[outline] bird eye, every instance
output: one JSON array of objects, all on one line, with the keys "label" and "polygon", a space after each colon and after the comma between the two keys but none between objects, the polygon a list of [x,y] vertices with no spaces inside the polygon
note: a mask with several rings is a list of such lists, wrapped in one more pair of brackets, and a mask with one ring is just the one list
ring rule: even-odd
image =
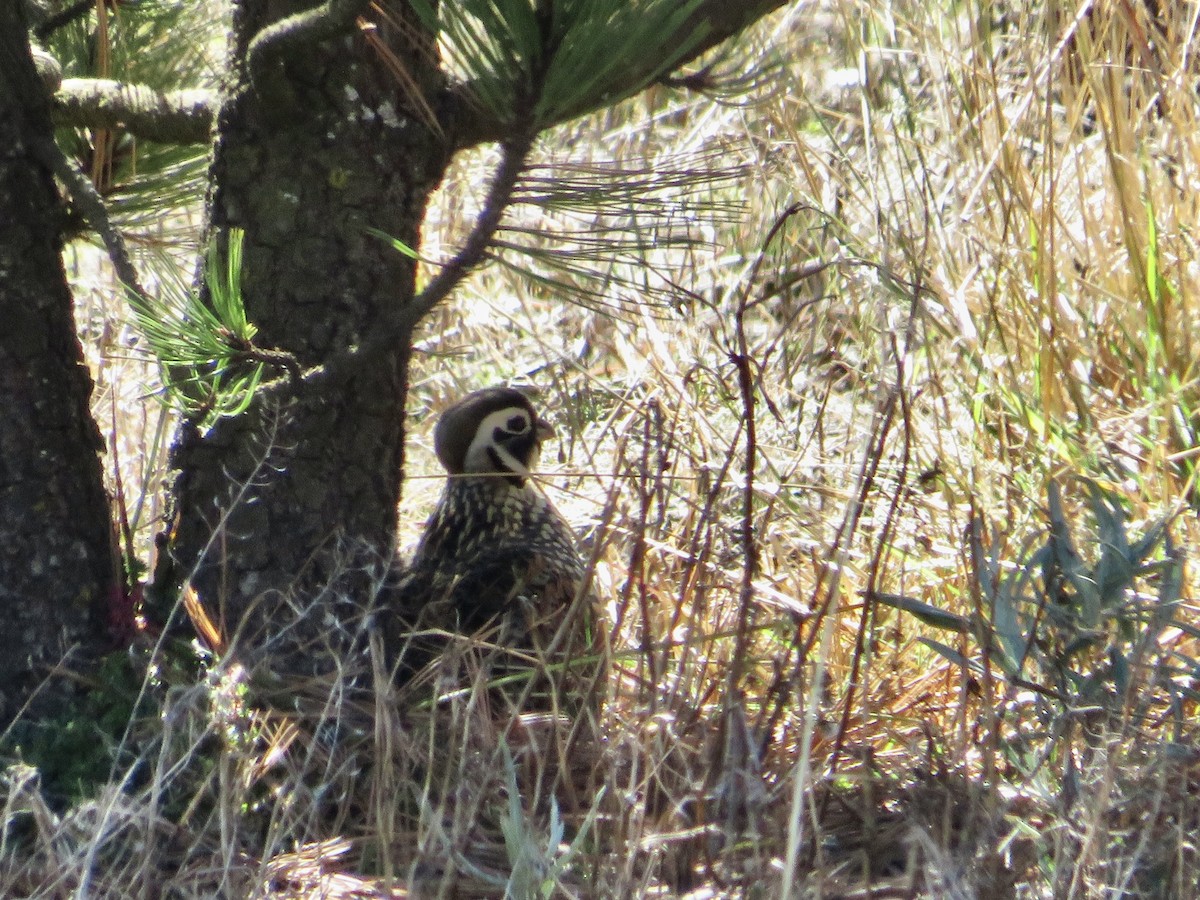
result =
[{"label": "bird eye", "polygon": [[507,432],[519,434],[525,432],[528,428],[528,419],[523,415],[518,414],[511,417],[507,420],[506,427]]}]

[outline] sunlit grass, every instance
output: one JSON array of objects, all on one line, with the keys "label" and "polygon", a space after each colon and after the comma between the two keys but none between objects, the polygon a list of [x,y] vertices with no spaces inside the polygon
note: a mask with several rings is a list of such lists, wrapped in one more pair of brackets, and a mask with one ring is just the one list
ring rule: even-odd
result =
[{"label": "sunlit grass", "polygon": [[[436,715],[377,681],[373,700],[342,692],[371,662],[347,659],[344,684],[303,686],[315,706],[296,712],[235,710],[217,687],[172,698],[182,729],[163,740],[153,785],[180,784],[185,859],[172,876],[181,895],[201,895],[218,882],[301,896],[406,884],[499,896],[512,870],[540,866],[559,896],[755,895],[831,896],[869,889],[927,896],[1186,896],[1200,876],[1195,840],[1197,629],[1193,573],[1183,564],[1171,619],[1148,627],[1144,610],[1173,591],[1171,554],[1195,545],[1197,390],[1191,334],[1198,322],[1196,233],[1200,157],[1193,5],[1148,3],[1040,4],[834,2],[797,5],[757,28],[744,55],[775,67],[745,99],[698,105],[663,88],[545,136],[539,161],[701,175],[710,167],[723,178],[671,224],[696,240],[628,243],[619,257],[567,275],[571,290],[491,264],[421,329],[411,382],[408,472],[401,514],[401,545],[415,539],[441,485],[430,443],[435,416],[465,391],[502,380],[531,386],[560,438],[544,455],[542,485],[579,531],[611,626],[613,669],[599,740],[564,761],[561,730],[520,730],[480,711],[487,691],[456,693]],[[1120,606],[1087,635],[1068,620],[1072,584],[1028,578],[1038,644],[1020,673],[988,654],[1011,612],[995,600],[1054,529],[1071,531],[1083,572],[1092,572],[1111,541],[1088,484],[1121,504],[1130,541],[1166,521],[1176,552],[1157,544]],[[465,232],[495,156],[485,150],[458,160],[429,214],[421,255],[444,260]],[[591,227],[577,212],[522,205],[511,212],[521,240],[557,249],[556,229]],[[232,715],[254,737],[207,775],[190,748]],[[37,859],[70,871],[119,838],[56,842],[39,819]],[[155,831],[149,792],[118,804],[130,845]],[[142,383],[142,370],[124,370],[113,341],[97,363],[104,384]],[[140,407],[122,400],[113,434],[136,433]],[[555,848],[550,784],[571,828]],[[624,212],[608,204],[597,226],[630,229]],[[253,834],[267,834],[261,859],[238,856]],[[529,790],[514,805],[512,779]]]}]

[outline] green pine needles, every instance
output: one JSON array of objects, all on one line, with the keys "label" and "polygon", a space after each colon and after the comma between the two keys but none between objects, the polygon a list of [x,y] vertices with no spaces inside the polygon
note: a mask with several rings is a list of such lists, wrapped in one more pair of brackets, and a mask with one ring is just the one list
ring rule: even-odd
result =
[{"label": "green pine needles", "polygon": [[158,298],[129,292],[137,323],[161,366],[166,393],[188,415],[206,422],[221,416],[236,416],[246,409],[263,378],[265,364],[252,341],[258,329],[247,320],[241,289],[243,231],[231,228],[224,255],[214,245],[209,247],[204,268],[208,299],[178,281],[165,283]]},{"label": "green pine needles", "polygon": [[426,0],[411,0],[425,27],[442,36],[444,53],[451,68],[465,81],[475,102],[494,119],[508,126],[529,126],[537,130],[632,95],[671,70],[697,46],[705,32],[688,24],[699,3],[673,0],[563,0],[535,4],[527,0],[464,0],[436,5]]}]

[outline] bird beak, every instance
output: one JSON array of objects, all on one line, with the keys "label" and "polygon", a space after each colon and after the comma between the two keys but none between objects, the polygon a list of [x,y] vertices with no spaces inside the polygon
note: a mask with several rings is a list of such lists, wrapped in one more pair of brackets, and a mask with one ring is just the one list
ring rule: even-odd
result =
[{"label": "bird beak", "polygon": [[542,419],[538,418],[534,424],[536,438],[539,444],[549,439],[556,437],[556,433],[551,424]]}]

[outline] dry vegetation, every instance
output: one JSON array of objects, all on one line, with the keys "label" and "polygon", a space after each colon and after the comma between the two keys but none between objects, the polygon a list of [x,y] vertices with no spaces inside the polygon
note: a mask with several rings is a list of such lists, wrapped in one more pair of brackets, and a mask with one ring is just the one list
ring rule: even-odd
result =
[{"label": "dry vegetation", "polygon": [[[93,801],[52,812],[29,772],[9,770],[0,884],[3,896],[477,896],[1028,897],[1193,896],[1200,881],[1200,742],[1194,728],[1200,655],[1189,548],[1195,543],[1197,404],[1195,352],[1200,135],[1195,3],[831,3],[800,3],[756,29],[718,74],[758,67],[745,95],[696,104],[664,89],[546,137],[541,175],[568,184],[586,176],[570,166],[615,164],[668,174],[688,204],[630,221],[614,201],[600,219],[642,238],[616,261],[595,260],[600,280],[571,277],[582,299],[493,263],[426,325],[417,350],[403,536],[413,539],[439,488],[428,428],[437,412],[468,389],[505,379],[534,386],[561,439],[544,461],[546,489],[584,536],[612,627],[613,672],[601,729],[559,759],[556,729],[498,718],[478,689],[459,691],[433,710],[346,665],[341,683],[291,687],[316,702],[289,711],[256,706],[236,669],[217,664],[200,687],[165,681],[165,712],[126,735],[135,751]],[[81,305],[100,371],[97,416],[112,427],[127,498],[149,536],[161,463],[156,410],[140,402],[146,368],[128,360],[125,314],[90,291]],[[492,158],[462,159],[431,213],[423,253],[441,259],[465,230]],[[564,228],[582,242],[595,221],[525,205],[514,210],[512,240],[554,248]],[[683,246],[666,238],[682,228],[699,241]],[[551,804],[543,789],[567,770]]]}]

